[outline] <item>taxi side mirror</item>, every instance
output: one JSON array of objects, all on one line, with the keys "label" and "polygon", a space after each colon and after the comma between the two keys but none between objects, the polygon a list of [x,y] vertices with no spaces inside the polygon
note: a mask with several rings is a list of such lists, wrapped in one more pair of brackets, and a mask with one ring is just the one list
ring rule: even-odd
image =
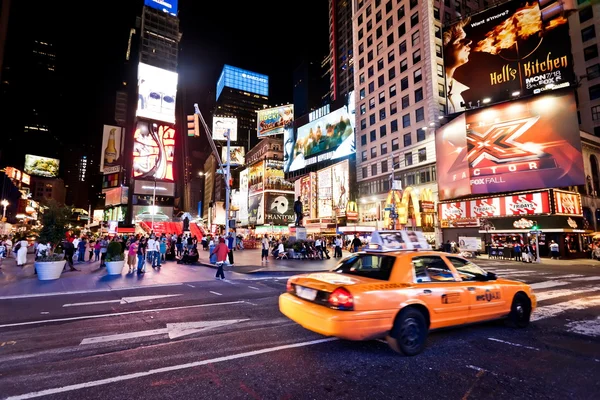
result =
[{"label": "taxi side mirror", "polygon": [[487,272],[487,280],[495,280],[497,279],[497,275],[495,273],[491,272]]}]

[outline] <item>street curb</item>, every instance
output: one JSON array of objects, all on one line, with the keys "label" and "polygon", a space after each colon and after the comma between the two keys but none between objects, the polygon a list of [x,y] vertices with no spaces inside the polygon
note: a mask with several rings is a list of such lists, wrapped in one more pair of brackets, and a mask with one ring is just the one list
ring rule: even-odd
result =
[{"label": "street curb", "polygon": [[[228,266],[229,268],[225,267],[224,271],[237,273],[241,274],[252,275],[283,275],[296,274],[311,273],[328,272],[328,269],[318,270],[268,270],[260,270],[262,266],[244,266],[241,268],[251,267],[258,269],[253,271],[246,271],[236,270],[236,266]],[[200,262],[199,261],[196,265],[208,267],[213,269],[217,269],[216,265]]]}]

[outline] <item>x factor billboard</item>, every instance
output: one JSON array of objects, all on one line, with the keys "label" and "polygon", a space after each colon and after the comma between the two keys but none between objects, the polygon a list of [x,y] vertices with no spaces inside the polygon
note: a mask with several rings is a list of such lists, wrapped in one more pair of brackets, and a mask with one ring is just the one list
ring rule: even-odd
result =
[{"label": "x factor billboard", "polygon": [[574,76],[568,24],[560,6],[544,0],[544,7],[540,7],[540,2],[533,0],[513,0],[461,20],[445,29],[443,33],[443,46],[448,114],[460,112],[473,107],[501,102],[515,97],[541,93],[546,90],[568,87],[574,83]]},{"label": "x factor billboard", "polygon": [[134,178],[157,180],[161,180],[174,181],[173,167],[175,150],[175,129],[172,125],[162,124],[142,120],[138,120],[134,134],[133,155],[133,174]]},{"label": "x factor billboard", "polygon": [[178,77],[177,73],[142,63],[138,65],[138,103],[136,116],[171,123],[175,123],[175,106]]},{"label": "x factor billboard", "polygon": [[473,194],[482,194],[579,185],[584,184],[584,174],[581,143],[574,95],[568,90],[501,104],[473,111],[468,111],[441,128],[436,135],[439,195],[441,200],[456,198]]},{"label": "x factor billboard", "polygon": [[257,111],[258,114],[257,119],[257,134],[259,138],[274,135],[283,134],[287,126],[290,127],[294,119],[294,112],[293,105],[286,105]]}]

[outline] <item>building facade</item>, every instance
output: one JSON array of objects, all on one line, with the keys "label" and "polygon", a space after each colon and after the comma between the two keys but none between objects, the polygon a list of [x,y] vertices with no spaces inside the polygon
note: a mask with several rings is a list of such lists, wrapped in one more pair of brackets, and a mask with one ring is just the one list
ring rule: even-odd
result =
[{"label": "building facade", "polygon": [[327,59],[329,61],[330,97],[331,101],[335,101],[339,98],[349,94],[354,88],[354,60],[352,10],[352,2],[345,0],[329,0],[329,55]]}]

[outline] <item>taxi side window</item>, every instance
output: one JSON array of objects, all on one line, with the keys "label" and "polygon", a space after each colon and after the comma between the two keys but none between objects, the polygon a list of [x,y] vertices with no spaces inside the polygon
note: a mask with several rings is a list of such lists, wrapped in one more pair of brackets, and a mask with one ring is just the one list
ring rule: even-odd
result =
[{"label": "taxi side window", "polygon": [[396,258],[392,256],[378,255],[365,254],[357,257],[350,258],[336,269],[337,272],[383,280],[389,280],[393,266]]},{"label": "taxi side window", "polygon": [[487,273],[482,269],[480,267],[469,261],[454,257],[447,257],[448,259],[453,265],[458,272],[460,276],[463,281],[476,281],[485,280]]},{"label": "taxi side window", "polygon": [[422,256],[418,257],[414,257],[412,261],[416,280],[417,283],[428,282],[454,282],[455,280],[451,270],[448,267],[442,258],[437,256]]}]

